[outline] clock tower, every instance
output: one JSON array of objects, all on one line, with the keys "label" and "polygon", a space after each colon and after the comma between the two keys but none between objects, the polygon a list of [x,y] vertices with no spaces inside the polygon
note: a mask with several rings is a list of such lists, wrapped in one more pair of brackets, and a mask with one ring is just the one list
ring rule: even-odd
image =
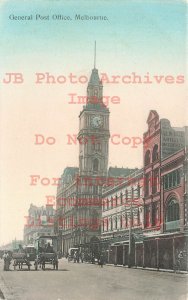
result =
[{"label": "clock tower", "polygon": [[108,164],[109,148],[109,139],[110,135],[109,128],[109,109],[104,105],[103,100],[103,89],[102,82],[99,78],[98,70],[94,66],[90,78],[87,89],[87,100],[86,104],[80,113],[79,118],[79,131],[78,135],[79,145],[79,168],[80,176],[97,176],[106,177],[107,175]]}]

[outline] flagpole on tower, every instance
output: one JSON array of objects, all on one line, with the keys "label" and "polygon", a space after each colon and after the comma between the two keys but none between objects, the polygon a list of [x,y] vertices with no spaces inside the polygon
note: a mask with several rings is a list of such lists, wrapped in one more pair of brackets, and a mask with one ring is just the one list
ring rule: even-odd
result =
[{"label": "flagpole on tower", "polygon": [[96,42],[95,40],[94,49],[94,69],[96,66]]}]

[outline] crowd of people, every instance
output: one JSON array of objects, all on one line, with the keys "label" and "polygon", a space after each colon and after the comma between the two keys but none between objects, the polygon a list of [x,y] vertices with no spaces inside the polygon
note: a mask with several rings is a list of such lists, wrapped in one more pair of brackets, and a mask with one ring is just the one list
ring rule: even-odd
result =
[{"label": "crowd of people", "polygon": [[105,263],[104,254],[102,253],[100,253],[97,255],[85,253],[81,251],[81,252],[78,250],[73,250],[72,252],[68,253],[67,252],[65,256],[69,261],[73,260],[75,264],[76,263],[82,262],[81,263],[85,262],[89,262],[93,264],[95,264],[97,262],[102,268]]},{"label": "crowd of people", "polygon": [[[102,252],[94,255],[94,254],[82,251],[78,250],[80,249],[73,248],[69,253],[67,252],[65,256],[68,260],[68,261],[72,261],[75,263],[84,262],[93,264],[98,263],[99,266],[103,267],[103,266],[106,262],[106,258],[104,253]],[[1,252],[0,258],[4,260],[4,270],[8,272],[11,263],[12,257],[12,251],[5,250]],[[182,264],[184,263],[185,257],[183,251],[179,251],[177,250],[175,261],[176,262],[174,268],[175,271],[183,269],[182,268]],[[39,253],[55,253],[53,247],[49,242],[42,247],[39,247]],[[25,253],[25,250],[22,245],[19,245],[19,246],[16,252],[19,253]]]}]

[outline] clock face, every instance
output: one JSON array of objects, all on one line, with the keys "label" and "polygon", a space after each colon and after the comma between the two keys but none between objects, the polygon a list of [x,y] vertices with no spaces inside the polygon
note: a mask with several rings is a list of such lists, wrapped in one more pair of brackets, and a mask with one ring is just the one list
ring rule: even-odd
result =
[{"label": "clock face", "polygon": [[103,123],[102,117],[100,116],[95,115],[92,119],[91,122],[92,127],[97,128],[101,127]]}]

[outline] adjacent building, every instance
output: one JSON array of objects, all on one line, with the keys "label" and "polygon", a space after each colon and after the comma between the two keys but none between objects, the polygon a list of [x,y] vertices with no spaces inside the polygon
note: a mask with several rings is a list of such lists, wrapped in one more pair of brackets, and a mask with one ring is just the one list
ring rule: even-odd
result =
[{"label": "adjacent building", "polygon": [[187,269],[187,200],[187,127],[179,128],[173,128],[168,120],[164,119],[160,119],[156,111],[150,111],[147,121],[148,129],[143,136],[143,169],[131,174],[123,183],[109,188],[104,186],[102,197],[103,201],[103,211],[102,215],[103,223],[101,238],[101,242],[106,252],[106,260],[110,263],[126,265],[132,265],[144,267],[173,269],[177,262],[177,258],[180,252],[183,251],[183,268]]},{"label": "adjacent building", "polygon": [[143,198],[144,188],[143,173],[143,169],[135,171],[128,176],[122,179],[122,183],[116,185],[116,179],[114,179],[114,184],[110,186],[104,185],[103,190],[102,199],[103,203],[101,237],[102,250],[106,253],[106,261],[109,263],[124,265],[131,263],[133,250],[129,246],[130,239],[134,238],[139,240],[142,233],[142,228],[144,228],[144,213]]},{"label": "adjacent building", "polygon": [[34,243],[35,239],[42,235],[53,235],[54,233],[54,219],[55,211],[53,207],[53,205],[49,205],[38,207],[32,204],[31,204],[29,209],[28,212],[28,216],[25,217],[26,221],[24,227],[24,243],[25,245],[32,244]]}]

